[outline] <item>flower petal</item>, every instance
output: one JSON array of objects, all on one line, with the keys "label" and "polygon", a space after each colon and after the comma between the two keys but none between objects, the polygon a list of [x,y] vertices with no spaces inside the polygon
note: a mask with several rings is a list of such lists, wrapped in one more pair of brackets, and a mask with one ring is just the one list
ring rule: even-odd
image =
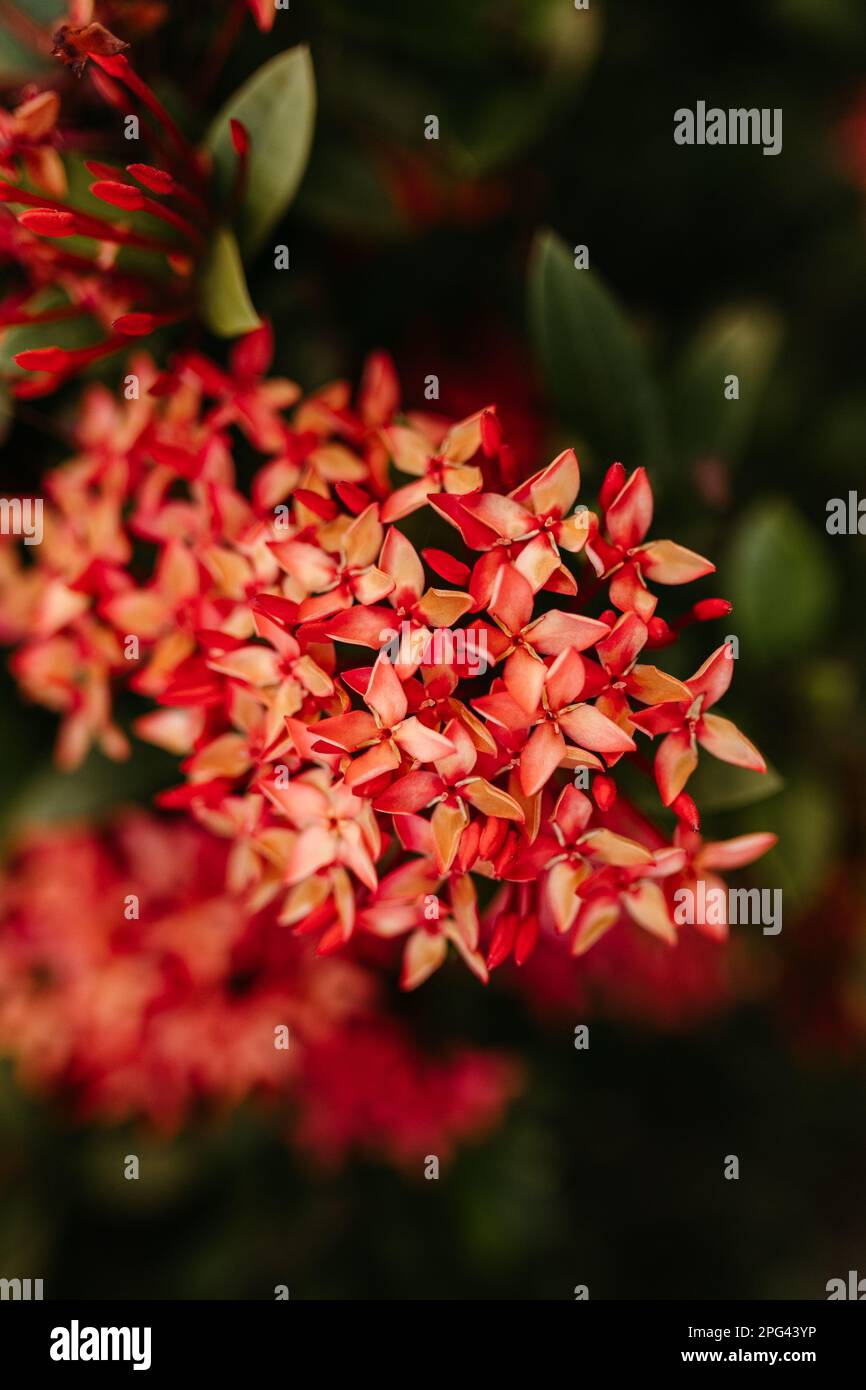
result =
[{"label": "flower petal", "polygon": [[713,714],[707,714],[700,719],[696,731],[699,744],[714,756],[728,763],[763,773],[767,770],[765,761],[759,751],[729,719]]}]

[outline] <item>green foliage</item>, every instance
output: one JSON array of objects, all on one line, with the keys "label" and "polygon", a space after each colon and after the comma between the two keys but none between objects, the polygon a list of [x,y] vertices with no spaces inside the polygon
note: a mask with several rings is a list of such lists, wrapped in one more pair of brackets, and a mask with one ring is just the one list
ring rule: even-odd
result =
[{"label": "green foliage", "polygon": [[260,320],[250,297],[237,240],[230,228],[224,226],[213,237],[198,284],[200,308],[207,325],[217,336],[231,338],[251,331],[259,325]]},{"label": "green foliage", "polygon": [[574,423],[594,453],[604,462],[622,458],[630,467],[659,459],[661,452],[661,407],[641,346],[612,296],[594,270],[575,268],[573,258],[562,239],[549,230],[536,237],[529,265],[529,321],[535,349],[554,400],[565,420]]},{"label": "green foliage", "polygon": [[737,527],[725,567],[725,591],[734,604],[733,622],[742,645],[748,649],[750,659],[766,664],[803,650],[822,636],[833,607],[836,591],[835,577],[815,530],[806,522],[789,498],[773,496],[757,500],[746,512]]},{"label": "green foliage", "polygon": [[[717,457],[730,463],[738,460],[746,446],[781,339],[780,317],[765,307],[743,306],[723,309],[712,316],[689,343],[674,378],[672,394],[674,435],[679,457],[685,464],[702,457]],[[739,399],[730,401],[724,395],[724,378],[733,374],[739,379]]]},{"label": "green foliage", "polygon": [[238,220],[238,238],[245,254],[255,253],[291,203],[304,172],[312,143],[316,103],[315,82],[309,50],[303,45],[277,55],[258,70],[227,102],[208,131],[205,143],[213,158],[215,179],[219,193],[225,200],[231,197],[239,160],[231,141],[230,120],[240,121],[250,137],[249,163]]}]

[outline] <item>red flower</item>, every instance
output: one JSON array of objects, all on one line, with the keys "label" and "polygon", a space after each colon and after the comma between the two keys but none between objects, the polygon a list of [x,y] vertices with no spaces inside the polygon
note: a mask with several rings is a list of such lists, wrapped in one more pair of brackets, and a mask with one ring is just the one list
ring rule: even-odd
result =
[{"label": "red flower", "polygon": [[726,644],[716,650],[686,684],[689,693],[686,699],[663,702],[630,717],[634,725],[651,736],[664,735],[655,756],[655,776],[664,805],[669,806],[684,788],[698,761],[697,744],[723,761],[759,772],[766,772],[766,762],[754,746],[728,719],[707,712],[727,690],[731,682],[733,663],[729,648]]}]

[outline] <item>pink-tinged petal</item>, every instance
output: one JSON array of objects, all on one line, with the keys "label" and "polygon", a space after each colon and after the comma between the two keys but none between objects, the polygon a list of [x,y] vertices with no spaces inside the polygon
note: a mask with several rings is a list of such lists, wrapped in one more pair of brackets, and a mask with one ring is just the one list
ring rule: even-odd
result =
[{"label": "pink-tinged petal", "polygon": [[366,711],[350,711],[346,714],[322,720],[310,726],[310,734],[313,742],[320,741],[330,744],[345,751],[353,751],[374,740],[378,739],[380,731],[373,716]]},{"label": "pink-tinged petal", "polygon": [[534,729],[528,741],[521,752],[520,763],[520,779],[521,787],[525,795],[532,796],[543,788],[560,764],[566,750],[566,744],[564,739],[549,722],[545,721]]},{"label": "pink-tinged petal", "polygon": [[399,408],[400,390],[393,359],[385,352],[377,351],[369,354],[365,360],[358,400],[359,413],[366,424],[373,425],[389,420]]},{"label": "pink-tinged petal", "polygon": [[650,544],[640,550],[638,557],[640,568],[645,577],[657,583],[675,585],[691,582],[715,571],[715,565],[704,557],[674,542],[662,540]]},{"label": "pink-tinged petal", "polygon": [[528,581],[511,565],[506,565],[499,570],[496,576],[489,605],[489,612],[502,623],[509,633],[518,634],[526,627],[532,617],[533,603],[533,593]]},{"label": "pink-tinged petal", "polygon": [[562,519],[555,528],[555,536],[559,549],[574,553],[580,552],[586,545],[590,537],[593,523],[593,514],[588,509],[578,511]]},{"label": "pink-tinged petal", "polygon": [[607,531],[614,544],[624,550],[630,550],[642,541],[652,523],[653,509],[653,495],[645,469],[641,467],[634,471],[608,509],[605,516]]},{"label": "pink-tinged petal", "polygon": [[465,495],[451,495],[447,493],[436,493],[430,495],[428,499],[430,506],[439,513],[453,526],[459,531],[470,549],[481,550],[488,550],[497,543],[498,537],[496,532],[476,519],[464,507]]},{"label": "pink-tinged petal", "polygon": [[456,948],[466,964],[483,984],[487,984],[489,977],[488,968],[483,958],[478,951],[470,947],[455,924],[446,923],[444,931],[447,937]]},{"label": "pink-tinged petal", "polygon": [[609,588],[609,595],[611,603],[622,611],[634,611],[641,620],[647,623],[654,614],[657,603],[657,597],[649,592],[636,565],[632,563],[626,563],[612,577]]},{"label": "pink-tinged petal", "polygon": [[693,740],[688,729],[684,728],[670,733],[663,739],[656,753],[654,765],[656,781],[664,805],[669,806],[685,786],[696,766],[698,759]]},{"label": "pink-tinged petal", "polygon": [[442,734],[453,744],[454,752],[441,758],[437,763],[437,768],[443,778],[452,785],[472,772],[477,759],[476,747],[467,729],[459,719],[451,719],[444,729]]},{"label": "pink-tinged petal", "polygon": [[480,493],[464,497],[463,504],[464,510],[477,520],[495,532],[500,538],[514,540],[535,530],[537,524],[533,515],[511,498],[493,493]]},{"label": "pink-tinged petal", "polygon": [[392,594],[394,590],[394,582],[390,576],[375,566],[371,567],[361,573],[351,577],[350,584],[351,591],[358,603],[365,606],[379,603],[384,598]]},{"label": "pink-tinged petal", "polygon": [[702,709],[707,710],[721,699],[730,686],[733,674],[733,660],[729,646],[726,642],[712,654],[686,683],[692,697],[704,696]]},{"label": "pink-tinged petal", "polygon": [[480,468],[470,465],[462,465],[455,467],[446,465],[443,471],[443,483],[445,492],[453,495],[460,496],[471,493],[477,493],[483,485],[483,475]]},{"label": "pink-tinged petal", "polygon": [[565,844],[572,847],[583,833],[593,814],[593,805],[589,797],[573,785],[568,785],[563,790],[556,804],[553,819],[565,838]]},{"label": "pink-tinged petal", "polygon": [[518,648],[508,657],[503,670],[503,677],[506,688],[509,694],[529,718],[533,717],[541,702],[541,696],[548,670],[541,661],[532,657],[525,648]]},{"label": "pink-tinged petal", "polygon": [[652,861],[652,853],[638,842],[603,828],[588,831],[581,839],[580,846],[584,852],[605,864],[622,867],[631,867],[641,865],[650,865]]},{"label": "pink-tinged petal", "polygon": [[429,588],[415,607],[415,616],[432,628],[449,628],[473,607],[473,600],[469,593],[451,590]]},{"label": "pink-tinged petal", "polygon": [[714,756],[728,763],[763,773],[767,770],[765,761],[759,751],[731,721],[726,718],[712,714],[706,714],[699,720],[696,731],[699,744]]},{"label": "pink-tinged petal", "polygon": [[618,921],[620,914],[618,901],[604,896],[599,896],[585,902],[579,912],[576,931],[572,944],[572,954],[576,957],[582,956],[606,934]]},{"label": "pink-tinged petal", "polygon": [[524,822],[524,812],[518,803],[508,794],[483,778],[469,777],[459,788],[461,795],[483,814],[520,823]]},{"label": "pink-tinged petal", "polygon": [[558,594],[570,597],[574,597],[577,593],[577,583],[570,571],[561,562],[545,583],[543,587],[546,592]]},{"label": "pink-tinged petal", "polygon": [[434,489],[434,484],[425,477],[414,482],[397,489],[386,499],[381,508],[381,517],[384,523],[393,523],[411,514],[425,505]]},{"label": "pink-tinged petal", "polygon": [[242,775],[250,768],[250,757],[246,739],[239,734],[227,733],[217,737],[184,763],[184,770],[193,781],[206,780],[216,777],[236,778]]},{"label": "pink-tinged petal", "polygon": [[[374,935],[385,938],[391,938],[402,935],[417,927],[418,915],[417,906],[413,903],[399,903],[377,902],[360,914],[360,921],[364,929]],[[421,888],[421,896],[428,892],[433,893],[437,880],[433,879],[428,887]]]},{"label": "pink-tinged petal", "polygon": [[684,683],[664,672],[652,665],[639,664],[634,667],[625,682],[626,690],[631,697],[645,704],[653,705],[675,701],[685,701],[690,703],[690,692]]},{"label": "pink-tinged petal", "polygon": [[303,829],[312,824],[318,824],[325,820],[329,814],[330,805],[327,795],[315,784],[297,778],[286,787],[278,787],[270,781],[262,782],[261,789],[275,807],[297,828]]},{"label": "pink-tinged petal", "polygon": [[269,548],[276,558],[281,567],[309,593],[319,592],[332,583],[336,574],[336,565],[333,558],[317,546],[304,542],[293,540],[270,542]]},{"label": "pink-tinged petal", "polygon": [[198,708],[185,709],[161,709],[141,716],[134,721],[133,728],[136,736],[178,756],[184,756],[188,754],[203,731],[204,725],[204,711]]},{"label": "pink-tinged petal", "polygon": [[392,609],[381,607],[355,606],[330,618],[325,626],[326,636],[334,640],[367,647],[379,650],[398,634],[396,616]]},{"label": "pink-tinged petal", "polygon": [[343,539],[343,551],[347,565],[353,568],[363,568],[374,564],[382,547],[384,532],[378,513],[378,504],[372,503],[360,515],[355,518],[345,532]]},{"label": "pink-tinged petal", "polygon": [[393,828],[400,845],[410,853],[426,856],[435,856],[435,847],[431,823],[421,816],[415,814],[397,815],[393,821]]},{"label": "pink-tinged petal", "polygon": [[648,628],[635,612],[625,612],[606,637],[597,643],[597,655],[607,670],[618,677],[624,674],[634,663],[648,638]]},{"label": "pink-tinged petal", "polygon": [[299,606],[299,622],[304,623],[316,623],[323,622],[339,612],[352,608],[353,596],[348,584],[344,582],[324,593],[305,598]]},{"label": "pink-tinged petal", "polygon": [[326,867],[334,862],[336,848],[335,837],[323,826],[311,826],[301,832],[289,852],[284,876],[285,882],[292,884],[300,882],[320,869]]},{"label": "pink-tinged petal", "polygon": [[464,464],[476,454],[481,444],[481,418],[484,411],[479,411],[453,425],[443,440],[441,451],[443,459],[452,464]]},{"label": "pink-tinged petal", "polygon": [[263,646],[249,646],[209,660],[207,665],[210,669],[255,687],[262,687],[275,684],[280,680],[280,665],[278,655],[272,648]]},{"label": "pink-tinged petal", "polygon": [[[427,860],[411,860],[399,865],[381,880],[376,901],[372,906],[374,911],[382,900],[393,900],[409,901],[413,911],[417,911],[418,899],[435,890],[438,880],[431,863]],[[417,776],[430,777],[429,773],[421,773]]]},{"label": "pink-tinged petal", "polygon": [[532,623],[525,633],[526,640],[538,651],[546,655],[556,655],[570,647],[578,651],[586,650],[610,631],[608,624],[590,618],[557,610],[551,610]]},{"label": "pink-tinged petal", "polygon": [[307,692],[320,699],[324,699],[334,694],[334,684],[330,677],[310,655],[304,655],[293,663],[292,673],[295,678]]},{"label": "pink-tinged petal", "polygon": [[[118,631],[137,635],[141,640],[148,641],[156,639],[173,622],[172,611],[164,596],[155,590],[133,590],[116,594],[102,604],[101,610],[104,616]],[[74,601],[76,608],[81,601],[77,596]]]},{"label": "pink-tinged petal", "polygon": [[330,755],[315,752],[313,746],[316,740],[316,725],[307,726],[297,719],[287,716],[285,722],[294,747],[301,758],[314,762],[321,762]]},{"label": "pink-tinged petal", "polygon": [[497,547],[480,556],[473,566],[469,586],[469,591],[472,597],[475,610],[486,609],[489,605],[498,571],[509,563],[504,548]]},{"label": "pink-tinged petal", "polygon": [[439,577],[444,579],[450,584],[455,584],[461,587],[465,586],[469,581],[471,572],[469,566],[458,560],[446,552],[435,548],[427,548],[422,551],[422,555],[427,564]]},{"label": "pink-tinged petal", "polygon": [[375,799],[374,808],[379,811],[397,815],[414,814],[420,812],[445,791],[445,786],[441,777],[436,773],[418,769],[397,780]]},{"label": "pink-tinged petal", "polygon": [[477,752],[495,755],[498,747],[496,741],[478,716],[459,702],[455,701],[458,719],[467,730]]},{"label": "pink-tinged petal", "polygon": [[412,758],[424,762],[435,762],[447,756],[455,751],[454,745],[449,739],[429,728],[413,715],[404,721],[394,732],[394,740],[402,751]]},{"label": "pink-tinged petal", "polygon": [[387,573],[394,582],[394,602],[399,606],[411,607],[421,596],[424,586],[424,570],[420,559],[411,542],[396,527],[389,527],[378,562],[379,568]]},{"label": "pink-tinged petal", "polygon": [[648,880],[643,880],[623,894],[621,900],[625,909],[634,922],[644,930],[670,945],[677,945],[677,933],[669,912],[664,894],[657,884]]},{"label": "pink-tinged petal", "polygon": [[615,723],[592,705],[582,704],[559,715],[560,726],[574,743],[583,748],[606,754],[620,754],[635,749],[634,740]]},{"label": "pink-tinged petal", "polygon": [[702,869],[733,870],[752,863],[773,848],[778,841],[778,836],[765,832],[756,832],[735,837],[726,841],[708,842],[703,845],[696,858],[696,862]]},{"label": "pink-tinged petal", "polygon": [[545,682],[548,705],[552,710],[558,710],[578,699],[584,686],[586,670],[584,660],[573,648],[569,647],[555,658],[547,672]]},{"label": "pink-tinged petal", "polygon": [[381,433],[385,444],[396,467],[402,472],[418,477],[426,473],[432,451],[430,443],[418,431],[402,426],[392,426]]},{"label": "pink-tinged petal", "polygon": [[544,892],[557,932],[564,935],[573,925],[581,905],[581,900],[576,891],[587,875],[587,867],[562,861],[553,865],[545,879]]},{"label": "pink-tinged petal", "polygon": [[346,787],[360,790],[368,783],[400,766],[400,756],[390,741],[378,743],[354,759],[345,776]]},{"label": "pink-tinged petal", "polygon": [[684,703],[678,700],[661,703],[650,708],[632,713],[630,717],[632,725],[652,737],[681,728],[684,720]]},{"label": "pink-tinged petal", "polygon": [[431,820],[431,826],[437,867],[440,874],[447,874],[454,860],[462,833],[469,818],[463,808],[441,802],[435,807]]},{"label": "pink-tinged petal", "polygon": [[338,852],[339,860],[354,874],[356,878],[373,892],[377,890],[378,882],[375,866],[366,849],[359,839],[350,838],[344,830],[340,837]]},{"label": "pink-tinged petal", "polygon": [[174,603],[191,597],[199,592],[200,585],[198,563],[186,544],[176,540],[170,540],[164,548],[157,566],[155,576],[155,585]]},{"label": "pink-tinged petal", "polygon": [[530,721],[522,707],[505,689],[486,696],[480,697],[472,702],[475,709],[493,724],[510,732],[515,732],[528,727]]},{"label": "pink-tinged petal", "polygon": [[414,990],[427,980],[444,962],[447,956],[448,945],[445,936],[441,934],[434,935],[422,928],[412,933],[406,944],[403,957],[400,986],[405,991]]},{"label": "pink-tinged petal", "polygon": [[538,592],[561,567],[558,551],[547,533],[542,533],[535,536],[529,543],[524,546],[514,563],[514,567],[522,574],[529,584],[533,592]]},{"label": "pink-tinged petal", "polygon": [[408,708],[408,702],[406,694],[393,666],[386,655],[380,655],[374,664],[365,696],[365,702],[379,717],[384,728],[393,729],[405,718]]},{"label": "pink-tinged petal", "polygon": [[578,462],[573,449],[568,448],[555,458],[549,465],[512,492],[512,496],[525,505],[531,505],[535,514],[540,517],[554,516],[561,519],[574,505],[580,486],[580,474]]},{"label": "pink-tinged petal", "polygon": [[450,888],[451,915],[461,937],[470,949],[477,949],[480,927],[478,915],[477,896],[474,883],[469,874],[452,876]]}]

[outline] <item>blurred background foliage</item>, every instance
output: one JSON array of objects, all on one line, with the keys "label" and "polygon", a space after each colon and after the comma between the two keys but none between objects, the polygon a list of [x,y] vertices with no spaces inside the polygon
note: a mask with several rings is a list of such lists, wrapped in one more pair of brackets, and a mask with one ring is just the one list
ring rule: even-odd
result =
[{"label": "blurred background foliage", "polygon": [[[280,1282],[296,1297],[568,1298],[580,1282],[596,1297],[822,1297],[827,1279],[866,1262],[866,1064],[864,594],[866,541],[825,533],[827,501],[861,485],[866,438],[863,326],[866,309],[866,125],[851,118],[866,101],[866,12],[860,0],[730,0],[723,5],[594,0],[581,12],[568,0],[446,0],[409,6],[390,0],[316,0],[280,14],[270,35],[244,21],[222,63],[211,62],[231,6],[186,0],[136,45],[136,57],[193,135],[204,137],[211,115],[260,64],[301,41],[310,45],[318,96],[311,158],[293,204],[245,264],[251,297],[278,326],[277,369],[312,387],[340,374],[356,377],[367,350],[386,347],[399,364],[407,406],[422,407],[425,376],[439,376],[442,411],[461,414],[496,399],[526,468],[542,466],[564,442],[578,446],[589,501],[611,459],[651,466],[657,501],[656,529],[720,561],[705,589],[735,603],[724,630],[740,640],[736,679],[725,707],[773,764],[764,783],[714,762],[694,790],[712,838],[769,828],[781,836],[758,881],[784,889],[784,932],[774,939],[742,928],[739,1003],[725,1014],[671,1032],[639,1018],[592,1022],[589,1052],[571,1046],[580,1013],[546,1017],[503,983],[485,993],[454,971],[396,1005],[432,1045],[454,1035],[505,1047],[525,1060],[527,1084],[502,1131],[462,1153],[435,1184],[364,1159],[335,1174],[298,1163],[267,1119],[248,1113],[196,1128],[166,1146],[136,1132],[81,1130],[2,1080],[0,1256],[45,1277],[54,1295],[266,1298]],[[122,799],[143,800],[172,778],[170,763],[143,748],[120,770],[96,757],[66,780],[50,769],[53,720],[23,706],[3,681],[3,837],[30,819],[106,811]],[[673,111],[702,99],[709,105],[783,108],[784,147],[777,158],[750,147],[684,148],[673,144]],[[35,405],[19,412],[0,463],[5,488],[64,457],[73,392],[49,424]],[[12,95],[39,65],[9,26],[0,39],[0,83]],[[711,648],[704,628],[676,648],[675,674],[689,675]],[[123,1153],[139,1152],[148,1181],[122,1181]],[[291,246],[291,273],[274,270],[271,241]],[[17,4],[41,21],[63,9],[51,0]],[[724,1155],[740,1155],[740,1182],[722,1181]],[[724,400],[724,377],[739,375],[739,401]],[[588,247],[590,270],[574,269],[574,246]],[[439,117],[440,140],[424,140],[426,116]]]}]

